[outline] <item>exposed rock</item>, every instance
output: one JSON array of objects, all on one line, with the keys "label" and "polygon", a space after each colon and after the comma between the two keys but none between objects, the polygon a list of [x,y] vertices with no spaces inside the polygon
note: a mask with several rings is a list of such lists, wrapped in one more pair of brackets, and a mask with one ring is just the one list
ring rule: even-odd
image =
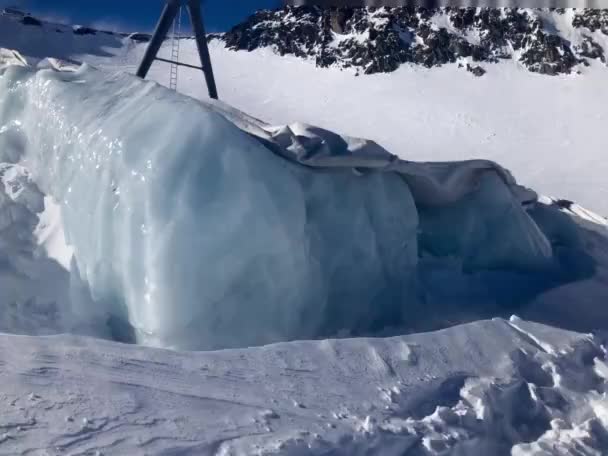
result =
[{"label": "exposed rock", "polygon": [[480,66],[475,66],[468,64],[467,64],[466,68],[468,72],[470,72],[475,76],[479,77],[483,76],[486,72],[486,70]]},{"label": "exposed rock", "polygon": [[572,201],[564,199],[558,199],[553,203],[561,209],[569,209],[575,204]]},{"label": "exposed rock", "polygon": [[530,71],[550,75],[556,75],[562,73],[570,73],[572,69],[579,61],[574,55],[571,49],[563,39],[556,35],[550,35],[538,29],[534,34],[527,36],[524,43],[526,48],[525,52],[521,55],[520,60]]},{"label": "exposed rock", "polygon": [[586,27],[592,32],[599,30],[608,36],[608,10],[589,10],[591,9],[578,12],[575,16],[572,23],[573,27]]},{"label": "exposed rock", "polygon": [[42,26],[42,22],[32,16],[26,15],[21,20],[22,24],[30,26]]},{"label": "exposed rock", "polygon": [[152,37],[150,34],[140,33],[133,33],[128,35],[128,38],[136,42],[141,42],[146,43],[150,41]]},{"label": "exposed rock", "polygon": [[606,63],[606,59],[603,48],[590,37],[586,36],[581,44],[575,47],[576,50],[579,55],[591,59],[599,59],[601,62]]},{"label": "exposed rock", "polygon": [[[429,68],[451,63],[463,58],[477,62],[497,62],[501,59],[517,59],[530,71],[551,75],[574,72],[577,65],[586,61],[583,57],[600,58],[601,47],[590,36],[582,43],[572,43],[554,32],[554,27],[545,24],[537,10],[473,8],[451,8],[431,9],[410,7],[394,8],[343,8],[325,9],[314,7],[288,7],[280,9],[260,11],[228,32],[209,39],[222,39],[229,49],[250,51],[268,46],[281,55],[289,54],[314,60],[319,67],[336,66],[342,68],[352,68],[365,74],[394,71],[404,63],[421,65]],[[608,22],[608,10],[586,10],[574,15],[572,27],[585,27],[592,31],[606,29]],[[564,9],[553,9],[554,16],[565,14]]]},{"label": "exposed rock", "polygon": [[73,33],[77,35],[95,35],[97,34],[97,30],[88,27],[80,26],[75,26],[73,29]]},{"label": "exposed rock", "polygon": [[345,33],[346,29],[346,22],[352,14],[352,10],[341,8],[340,9],[330,10],[330,25],[332,30],[337,33],[341,34]]}]

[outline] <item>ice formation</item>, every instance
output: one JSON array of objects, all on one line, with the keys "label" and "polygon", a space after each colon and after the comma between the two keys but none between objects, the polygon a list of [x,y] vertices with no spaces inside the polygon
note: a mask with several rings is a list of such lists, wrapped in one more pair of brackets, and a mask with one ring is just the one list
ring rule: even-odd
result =
[{"label": "ice formation", "polygon": [[[84,65],[75,72],[12,66],[0,70],[0,161],[19,162],[27,168],[42,191],[60,201],[67,240],[74,248],[71,301],[73,324],[107,318],[125,330],[121,337],[147,344],[191,349],[242,346],[347,333],[360,334],[379,332],[392,326],[422,328],[434,301],[448,307],[452,300],[480,301],[485,305],[506,300],[516,305],[555,280],[567,280],[568,273],[541,228],[522,206],[522,199],[535,197],[517,186],[509,174],[493,163],[478,161],[449,164],[419,164],[400,161],[372,143],[344,138],[305,125],[273,130],[219,104],[202,103],[125,74],[108,74]],[[524,273],[526,286],[504,296],[519,273]]]}]

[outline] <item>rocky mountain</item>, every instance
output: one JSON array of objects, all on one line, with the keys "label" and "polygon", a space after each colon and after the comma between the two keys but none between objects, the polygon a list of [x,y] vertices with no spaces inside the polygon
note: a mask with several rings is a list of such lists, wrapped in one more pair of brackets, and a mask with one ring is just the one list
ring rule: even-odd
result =
[{"label": "rocky mountain", "polygon": [[488,64],[504,59],[513,59],[532,72],[553,75],[576,72],[581,65],[587,66],[595,59],[606,65],[608,50],[608,10],[541,9],[498,9],[476,8],[456,9],[452,8],[430,9],[409,7],[399,8],[348,8],[327,10],[315,7],[286,7],[281,9],[260,11],[228,32],[215,37],[224,41],[229,49],[249,51],[269,46],[281,55],[289,54],[314,60],[319,67],[353,68],[358,72],[368,74],[393,71],[405,63],[421,65],[429,68],[455,62],[478,76],[484,75]]}]

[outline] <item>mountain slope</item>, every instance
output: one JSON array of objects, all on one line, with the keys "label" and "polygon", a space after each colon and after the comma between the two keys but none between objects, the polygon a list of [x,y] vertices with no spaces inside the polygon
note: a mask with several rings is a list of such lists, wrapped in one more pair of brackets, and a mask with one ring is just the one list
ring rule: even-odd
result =
[{"label": "mountain slope", "polygon": [[540,10],[472,8],[431,10],[423,8],[340,8],[331,10],[314,7],[288,7],[275,11],[261,11],[219,37],[229,49],[249,51],[269,46],[281,55],[289,54],[305,58],[312,58],[319,67],[336,66],[342,68],[354,68],[368,74],[394,71],[403,63],[418,64],[429,68],[459,61],[478,77],[486,71],[467,62],[497,63],[501,59],[515,59],[529,71],[551,75],[574,72],[577,65],[589,65],[589,60],[598,60],[605,64],[608,47],[608,10]]}]

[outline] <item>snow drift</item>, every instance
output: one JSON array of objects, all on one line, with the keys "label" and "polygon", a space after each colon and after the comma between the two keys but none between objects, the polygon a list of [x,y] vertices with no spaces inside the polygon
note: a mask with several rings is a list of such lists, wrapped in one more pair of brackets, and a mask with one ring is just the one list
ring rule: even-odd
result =
[{"label": "snow drift", "polygon": [[0,70],[0,161],[25,165],[42,191],[60,202],[67,241],[74,249],[70,316],[72,326],[108,319],[120,328],[122,338],[153,345],[187,348],[231,347],[340,334],[371,334],[396,328],[423,329],[462,314],[503,311],[523,304],[547,288],[591,273],[592,265],[571,259],[579,241],[576,235],[560,236],[569,230],[538,211],[527,211],[523,204],[535,202],[535,194],[518,186],[508,172],[490,161],[428,164],[401,161],[372,142],[341,137],[303,124],[274,129],[219,103],[202,103],[125,74],[108,74],[84,65],[73,72],[11,65]]},{"label": "snow drift", "polygon": [[606,336],[573,333],[513,318],[474,322],[441,331],[390,338],[302,341],[253,348],[204,352],[167,351],[67,335],[47,337],[0,336],[0,377],[5,405],[0,419],[0,451],[4,454],[168,455],[306,456],[441,456],[449,455],[472,456],[595,456],[605,454],[608,440],[608,365],[606,359]]}]

